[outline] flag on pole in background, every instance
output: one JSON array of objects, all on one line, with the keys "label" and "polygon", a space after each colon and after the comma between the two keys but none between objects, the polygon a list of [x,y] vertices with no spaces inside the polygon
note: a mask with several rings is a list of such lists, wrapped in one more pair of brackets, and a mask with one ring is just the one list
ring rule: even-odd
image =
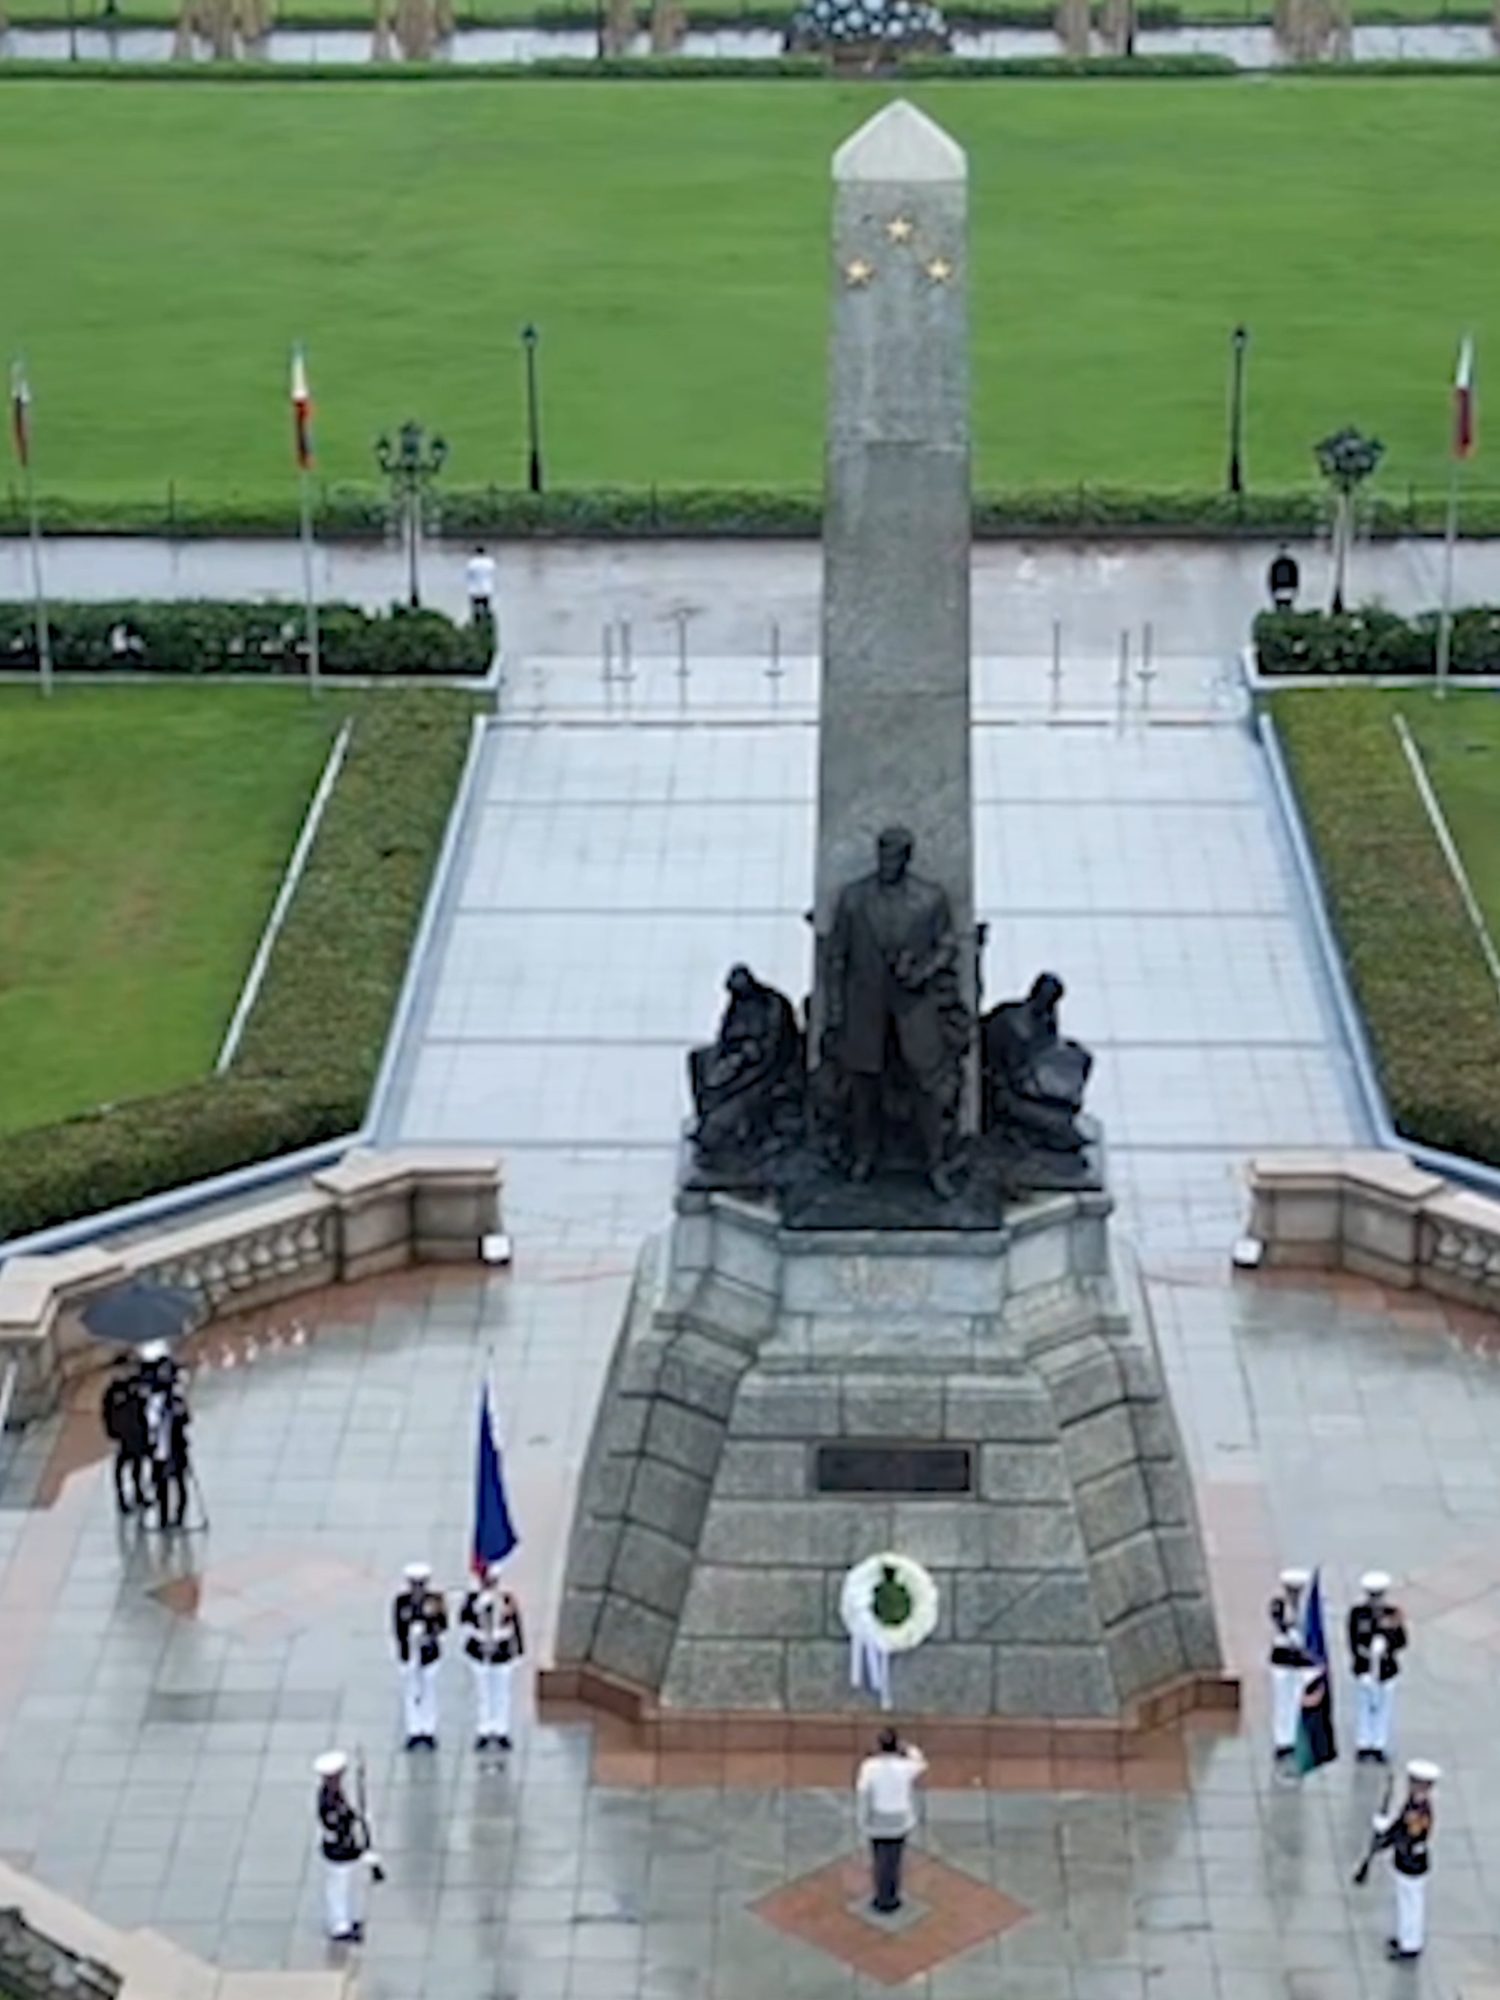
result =
[{"label": "flag on pole in background", "polygon": [[295,446],[298,466],[303,471],[309,470],[313,462],[312,429],[312,404],[303,351],[300,346],[293,349],[291,375],[291,397],[294,420]]},{"label": "flag on pole in background", "polygon": [[1322,1603],[1320,1570],[1314,1572],[1305,1616],[1303,1642],[1308,1662],[1308,1676],[1302,1695],[1296,1744],[1296,1764],[1302,1775],[1336,1759],[1337,1753],[1334,1735],[1332,1697]]},{"label": "flag on pole in background", "polygon": [[476,1575],[482,1578],[489,1565],[503,1560],[517,1547],[518,1539],[513,1525],[506,1496],[500,1452],[496,1436],[489,1382],[487,1378],[481,1389],[476,1476],[475,1520],[471,1564]]},{"label": "flag on pole in background", "polygon": [[1454,386],[1454,456],[1462,461],[1471,455],[1475,440],[1475,417],[1473,371],[1473,339],[1466,337],[1461,344]]},{"label": "flag on pole in background", "polygon": [[11,425],[14,448],[17,460],[22,469],[28,469],[30,462],[30,412],[31,396],[23,362],[14,360],[11,369]]}]

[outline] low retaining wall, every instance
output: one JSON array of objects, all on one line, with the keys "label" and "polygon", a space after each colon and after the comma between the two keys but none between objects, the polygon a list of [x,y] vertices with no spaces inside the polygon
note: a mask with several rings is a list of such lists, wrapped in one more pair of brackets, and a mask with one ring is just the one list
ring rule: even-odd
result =
[{"label": "low retaining wall", "polygon": [[268,1195],[200,1220],[166,1224],[127,1243],[12,1258],[0,1268],[0,1378],[11,1360],[19,1364],[14,1416],[24,1421],[52,1410],[66,1381],[100,1364],[112,1351],[89,1338],[78,1310],[97,1295],[139,1277],[198,1293],[209,1319],[276,1302],[335,1283],[352,1282],[417,1263],[481,1261],[485,1239],[499,1232],[501,1173],[497,1156],[453,1149],[403,1149],[381,1152],[355,1149],[294,1192]]},{"label": "low retaining wall", "polygon": [[1249,1168],[1252,1209],[1249,1232],[1262,1246],[1264,1263],[1281,1268],[1346,1269],[1396,1288],[1420,1290],[1500,1313],[1500,1200],[1463,1190],[1395,1153],[1368,1151],[1260,1157]]}]

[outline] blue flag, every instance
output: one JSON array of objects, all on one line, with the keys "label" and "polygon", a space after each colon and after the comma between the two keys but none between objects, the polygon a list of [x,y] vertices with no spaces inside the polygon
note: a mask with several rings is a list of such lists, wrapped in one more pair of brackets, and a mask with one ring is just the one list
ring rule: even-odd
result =
[{"label": "blue flag", "polygon": [[1314,1571],[1303,1628],[1303,1642],[1309,1670],[1301,1701],[1296,1748],[1298,1769],[1304,1774],[1336,1759],[1337,1754],[1322,1599],[1320,1571]]},{"label": "blue flag", "polygon": [[474,1572],[482,1578],[488,1566],[503,1560],[516,1548],[518,1539],[513,1525],[506,1496],[500,1452],[495,1431],[488,1380],[481,1389],[476,1476],[475,1522],[471,1561]]}]

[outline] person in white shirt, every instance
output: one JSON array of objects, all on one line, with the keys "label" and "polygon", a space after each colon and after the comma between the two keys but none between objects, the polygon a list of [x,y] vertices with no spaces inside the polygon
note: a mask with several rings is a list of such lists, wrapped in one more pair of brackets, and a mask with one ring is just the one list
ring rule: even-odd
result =
[{"label": "person in white shirt", "polygon": [[496,574],[496,566],[493,558],[487,554],[483,546],[476,546],[466,565],[466,588],[470,604],[471,618],[475,624],[494,624],[493,602]]},{"label": "person in white shirt", "polygon": [[884,1915],[901,1909],[901,1878],[905,1841],[917,1824],[915,1787],[927,1768],[927,1761],[915,1744],[903,1745],[893,1728],[881,1732],[877,1753],[862,1760],[856,1779],[856,1806],[861,1836],[869,1841],[872,1867],[872,1909]]}]

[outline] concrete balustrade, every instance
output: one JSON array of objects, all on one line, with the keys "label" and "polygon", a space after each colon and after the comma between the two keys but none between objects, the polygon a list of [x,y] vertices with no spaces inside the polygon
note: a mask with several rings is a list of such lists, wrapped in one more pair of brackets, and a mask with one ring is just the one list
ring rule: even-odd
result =
[{"label": "concrete balustrade", "polygon": [[1500,1200],[1470,1192],[1392,1152],[1351,1151],[1259,1157],[1251,1162],[1248,1175],[1252,1204],[1249,1234],[1262,1245],[1262,1262],[1274,1268],[1345,1269],[1399,1289],[1416,1289],[1500,1313]]},{"label": "concrete balustrade", "polygon": [[428,1149],[355,1150],[292,1193],[273,1193],[114,1243],[91,1245],[51,1255],[13,1257],[0,1270],[0,1378],[12,1360],[19,1365],[14,1415],[25,1421],[53,1409],[67,1380],[98,1365],[110,1352],[89,1338],[80,1318],[81,1308],[102,1293],[139,1277],[195,1292],[203,1302],[205,1321],[283,1301],[333,1284],[353,1282],[415,1264],[481,1261],[487,1240],[500,1232],[501,1166],[497,1156],[464,1149]]}]

